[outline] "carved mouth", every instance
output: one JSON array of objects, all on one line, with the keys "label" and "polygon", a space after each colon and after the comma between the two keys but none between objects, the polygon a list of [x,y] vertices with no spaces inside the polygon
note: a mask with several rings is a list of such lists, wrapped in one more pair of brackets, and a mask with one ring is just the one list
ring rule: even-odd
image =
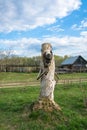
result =
[{"label": "carved mouth", "polygon": [[47,67],[50,65],[52,58],[52,54],[46,54],[45,52],[44,57],[44,66]]}]

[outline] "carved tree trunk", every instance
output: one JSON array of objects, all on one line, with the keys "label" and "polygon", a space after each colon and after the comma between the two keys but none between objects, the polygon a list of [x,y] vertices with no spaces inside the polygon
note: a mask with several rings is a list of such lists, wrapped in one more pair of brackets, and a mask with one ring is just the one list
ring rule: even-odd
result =
[{"label": "carved tree trunk", "polygon": [[47,68],[45,68],[42,64],[42,68],[45,72],[46,71],[48,72],[42,76],[44,77],[41,78],[41,87],[40,98],[47,98],[52,101],[54,101],[54,90],[56,82],[54,78],[55,71],[55,67],[54,56],[51,61],[51,65]]},{"label": "carved tree trunk", "polygon": [[43,50],[42,55],[42,62],[40,71],[39,75],[37,79],[41,79],[40,84],[41,82],[41,87],[39,99],[38,101],[34,102],[32,109],[35,110],[44,109],[46,111],[52,111],[56,109],[57,110],[61,110],[58,104],[55,103],[54,98],[54,90],[56,82],[54,78],[55,72],[55,64],[54,57],[51,50],[52,48],[50,44],[46,43],[42,45],[43,49],[46,49],[46,51]]}]

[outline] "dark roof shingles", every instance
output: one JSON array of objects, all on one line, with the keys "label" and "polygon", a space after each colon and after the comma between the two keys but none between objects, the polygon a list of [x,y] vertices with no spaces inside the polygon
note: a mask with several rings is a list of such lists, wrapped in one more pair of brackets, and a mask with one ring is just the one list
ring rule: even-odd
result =
[{"label": "dark roof shingles", "polygon": [[77,60],[79,56],[74,56],[76,57],[71,57],[65,60],[61,63],[61,65],[65,65],[72,64]]}]

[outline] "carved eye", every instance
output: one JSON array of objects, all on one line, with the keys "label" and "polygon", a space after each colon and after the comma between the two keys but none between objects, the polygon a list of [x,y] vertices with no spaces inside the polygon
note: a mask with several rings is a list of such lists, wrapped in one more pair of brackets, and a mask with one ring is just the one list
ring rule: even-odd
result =
[{"label": "carved eye", "polygon": [[52,50],[50,52],[52,55]]}]

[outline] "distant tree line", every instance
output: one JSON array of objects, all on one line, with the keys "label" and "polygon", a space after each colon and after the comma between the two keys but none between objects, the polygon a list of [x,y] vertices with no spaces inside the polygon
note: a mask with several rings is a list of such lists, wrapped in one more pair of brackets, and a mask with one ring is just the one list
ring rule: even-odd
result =
[{"label": "distant tree line", "polygon": [[[39,67],[40,66],[41,56],[27,57],[22,57],[16,56],[11,54],[9,50],[8,52],[4,54],[3,52],[0,52],[0,66],[5,66],[7,68],[9,66],[26,66],[35,67]],[[57,68],[61,63],[61,62],[67,58],[69,56],[65,55],[64,57],[56,55],[54,55],[55,59],[55,63]]]}]

